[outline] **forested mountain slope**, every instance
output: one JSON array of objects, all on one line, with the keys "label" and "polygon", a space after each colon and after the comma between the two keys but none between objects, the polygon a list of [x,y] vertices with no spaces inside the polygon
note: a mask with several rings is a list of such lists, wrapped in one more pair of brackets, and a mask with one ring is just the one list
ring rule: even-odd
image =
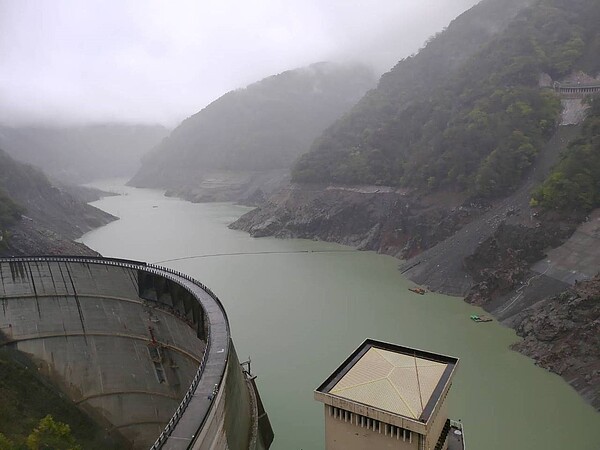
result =
[{"label": "forested mountain slope", "polygon": [[[598,70],[598,62],[591,54],[598,45],[598,24],[600,20],[600,3],[595,0],[541,0],[519,12],[507,26],[502,27],[523,2],[487,0],[465,13],[434,39],[417,55],[400,62],[392,71],[383,76],[377,89],[366,95],[352,112],[327,130],[293,168],[294,181],[353,184],[381,184],[412,187],[422,190],[454,190],[480,197],[498,197],[514,190],[542,147],[556,128],[560,104],[551,89],[539,89],[540,74],[545,73],[558,80],[577,68]],[[482,17],[502,31],[492,37],[478,32]]]},{"label": "forested mountain slope", "polygon": [[307,67],[288,71],[264,79],[245,88],[229,92],[186,120],[150,154],[144,158],[142,168],[130,183],[136,186],[145,187],[178,188],[184,186],[195,186],[207,172],[216,170],[235,171],[262,171],[276,169],[287,169],[300,154],[307,151],[313,139],[335,120],[350,109],[368,89],[375,85],[374,74],[364,66],[327,63],[318,63]]},{"label": "forested mountain slope", "polygon": [[97,124],[95,125],[69,126],[30,126],[16,127],[0,126],[0,147],[17,160],[34,165],[52,177],[68,183],[85,183],[104,178],[121,177],[129,177],[139,168],[141,157],[156,145],[167,135],[168,130],[161,126],[117,124]]},{"label": "forested mountain slope", "polygon": [[0,224],[1,230],[0,255],[48,254],[94,254],[91,250],[81,244],[77,244],[72,241],[91,229],[110,222],[116,218],[85,203],[64,190],[53,185],[43,173],[31,166],[15,161],[5,152],[0,149]]},{"label": "forested mountain slope", "polygon": [[569,144],[568,148],[564,153],[560,162],[553,168],[552,172],[540,187],[533,194],[532,204],[548,210],[553,210],[563,214],[587,214],[595,208],[600,208],[600,97],[589,100],[590,106],[587,117],[583,124],[581,136]]}]

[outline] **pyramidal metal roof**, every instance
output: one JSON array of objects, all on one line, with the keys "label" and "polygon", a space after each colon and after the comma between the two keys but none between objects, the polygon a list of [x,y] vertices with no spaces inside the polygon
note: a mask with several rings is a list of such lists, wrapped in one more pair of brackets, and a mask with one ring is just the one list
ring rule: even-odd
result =
[{"label": "pyramidal metal roof", "polygon": [[390,412],[418,420],[423,414],[424,410],[447,367],[444,363],[433,361],[372,347],[363,356],[329,392],[338,396],[375,407]]},{"label": "pyramidal metal roof", "polygon": [[325,401],[323,395],[352,403],[359,406],[364,406],[422,423],[426,423],[439,400],[448,390],[458,359],[453,357],[447,356],[373,340],[367,338],[347,359],[315,392],[320,401]]}]

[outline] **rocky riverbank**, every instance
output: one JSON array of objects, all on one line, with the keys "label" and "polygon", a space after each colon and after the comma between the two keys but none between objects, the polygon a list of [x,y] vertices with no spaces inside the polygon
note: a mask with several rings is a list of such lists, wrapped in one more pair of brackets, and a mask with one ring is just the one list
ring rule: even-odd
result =
[{"label": "rocky riverbank", "polygon": [[25,212],[18,221],[5,230],[3,244],[0,248],[1,255],[99,255],[86,246],[74,241],[85,233],[113,221],[117,218],[85,203],[76,193],[77,189],[72,190],[47,183],[37,185],[37,189],[25,189],[14,192],[9,191],[12,197],[25,207]]},{"label": "rocky riverbank", "polygon": [[289,185],[276,193],[258,208],[248,213],[232,224],[231,228],[246,231],[255,237],[272,236],[283,238],[303,238],[337,242],[355,247],[362,250],[372,250],[402,259],[407,259],[420,253],[452,235],[464,225],[482,213],[484,209],[481,205],[461,205],[459,197],[448,196],[444,199],[434,198],[418,198],[403,190],[378,186],[362,186],[358,187]]},{"label": "rocky riverbank", "polygon": [[100,256],[100,254],[92,250],[88,247],[47,228],[38,225],[31,220],[24,218],[17,224],[8,230],[9,236],[6,246],[0,250],[0,256],[54,255],[93,256]]},{"label": "rocky riverbank", "polygon": [[[179,183],[172,182],[166,192],[165,196],[181,198],[195,203],[216,202],[236,202],[252,206],[256,206],[264,200],[265,196],[286,185],[289,181],[289,172],[286,168],[260,171],[208,171],[202,174],[189,174],[181,179]],[[131,182],[127,184],[138,185]]]},{"label": "rocky riverbank", "polygon": [[9,218],[4,211],[0,235],[0,255],[36,255],[53,254],[96,255],[92,250],[73,241],[89,231],[113,221],[115,217],[87,204],[88,201],[101,194],[92,190],[66,186],[52,181],[41,172],[33,167],[16,161],[0,150],[0,201],[6,210],[11,204],[15,211]]},{"label": "rocky riverbank", "polygon": [[585,398],[600,411],[600,274],[591,280],[579,282],[567,290],[529,308],[516,326],[517,334],[524,339],[512,347],[533,358],[537,364],[560,375],[566,380]]},{"label": "rocky riverbank", "polygon": [[509,224],[503,222],[494,234],[479,245],[473,254],[464,259],[465,267],[475,281],[465,300],[470,303],[483,306],[493,302],[497,299],[510,294],[520,287],[531,273],[531,265],[545,257],[547,248],[559,247],[575,230],[574,224],[548,220],[539,222],[535,227]]}]

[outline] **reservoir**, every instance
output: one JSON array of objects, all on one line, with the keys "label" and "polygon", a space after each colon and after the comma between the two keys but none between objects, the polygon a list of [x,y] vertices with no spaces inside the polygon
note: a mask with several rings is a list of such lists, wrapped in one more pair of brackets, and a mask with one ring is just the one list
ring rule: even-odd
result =
[{"label": "reservoir", "polygon": [[449,415],[464,422],[468,450],[600,450],[600,415],[591,407],[561,378],[535,366],[532,360],[510,350],[509,346],[518,339],[513,331],[494,322],[478,324],[468,318],[473,314],[481,314],[481,310],[466,304],[462,299],[435,294],[418,295],[407,290],[413,285],[399,273],[398,260],[371,252],[360,252],[335,244],[303,240],[255,239],[243,232],[230,230],[226,227],[249,208],[228,204],[195,204],[163,196],[161,191],[129,188],[116,181],[96,184],[100,188],[121,194],[92,203],[121,219],[87,234],[80,240],[105,256],[133,259],[157,263],[186,273],[206,284],[220,297],[227,311],[235,344],[241,361],[250,356],[261,394],[275,432],[274,450],[322,450],[324,446],[323,407],[313,399],[313,390],[367,337],[451,355],[461,359],[449,399]]}]

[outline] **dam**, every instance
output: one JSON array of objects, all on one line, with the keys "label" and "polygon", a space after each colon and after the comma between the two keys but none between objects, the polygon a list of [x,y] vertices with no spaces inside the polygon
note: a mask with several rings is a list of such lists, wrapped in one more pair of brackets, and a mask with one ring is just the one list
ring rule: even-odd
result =
[{"label": "dam", "polygon": [[34,364],[40,373],[70,399],[111,433],[123,438],[135,449],[192,449],[267,450],[273,439],[273,433],[248,364],[240,364],[231,338],[227,315],[219,299],[208,287],[182,273],[142,262],[98,257],[52,257],[0,258],[1,297],[0,322],[0,346],[23,352]]}]

